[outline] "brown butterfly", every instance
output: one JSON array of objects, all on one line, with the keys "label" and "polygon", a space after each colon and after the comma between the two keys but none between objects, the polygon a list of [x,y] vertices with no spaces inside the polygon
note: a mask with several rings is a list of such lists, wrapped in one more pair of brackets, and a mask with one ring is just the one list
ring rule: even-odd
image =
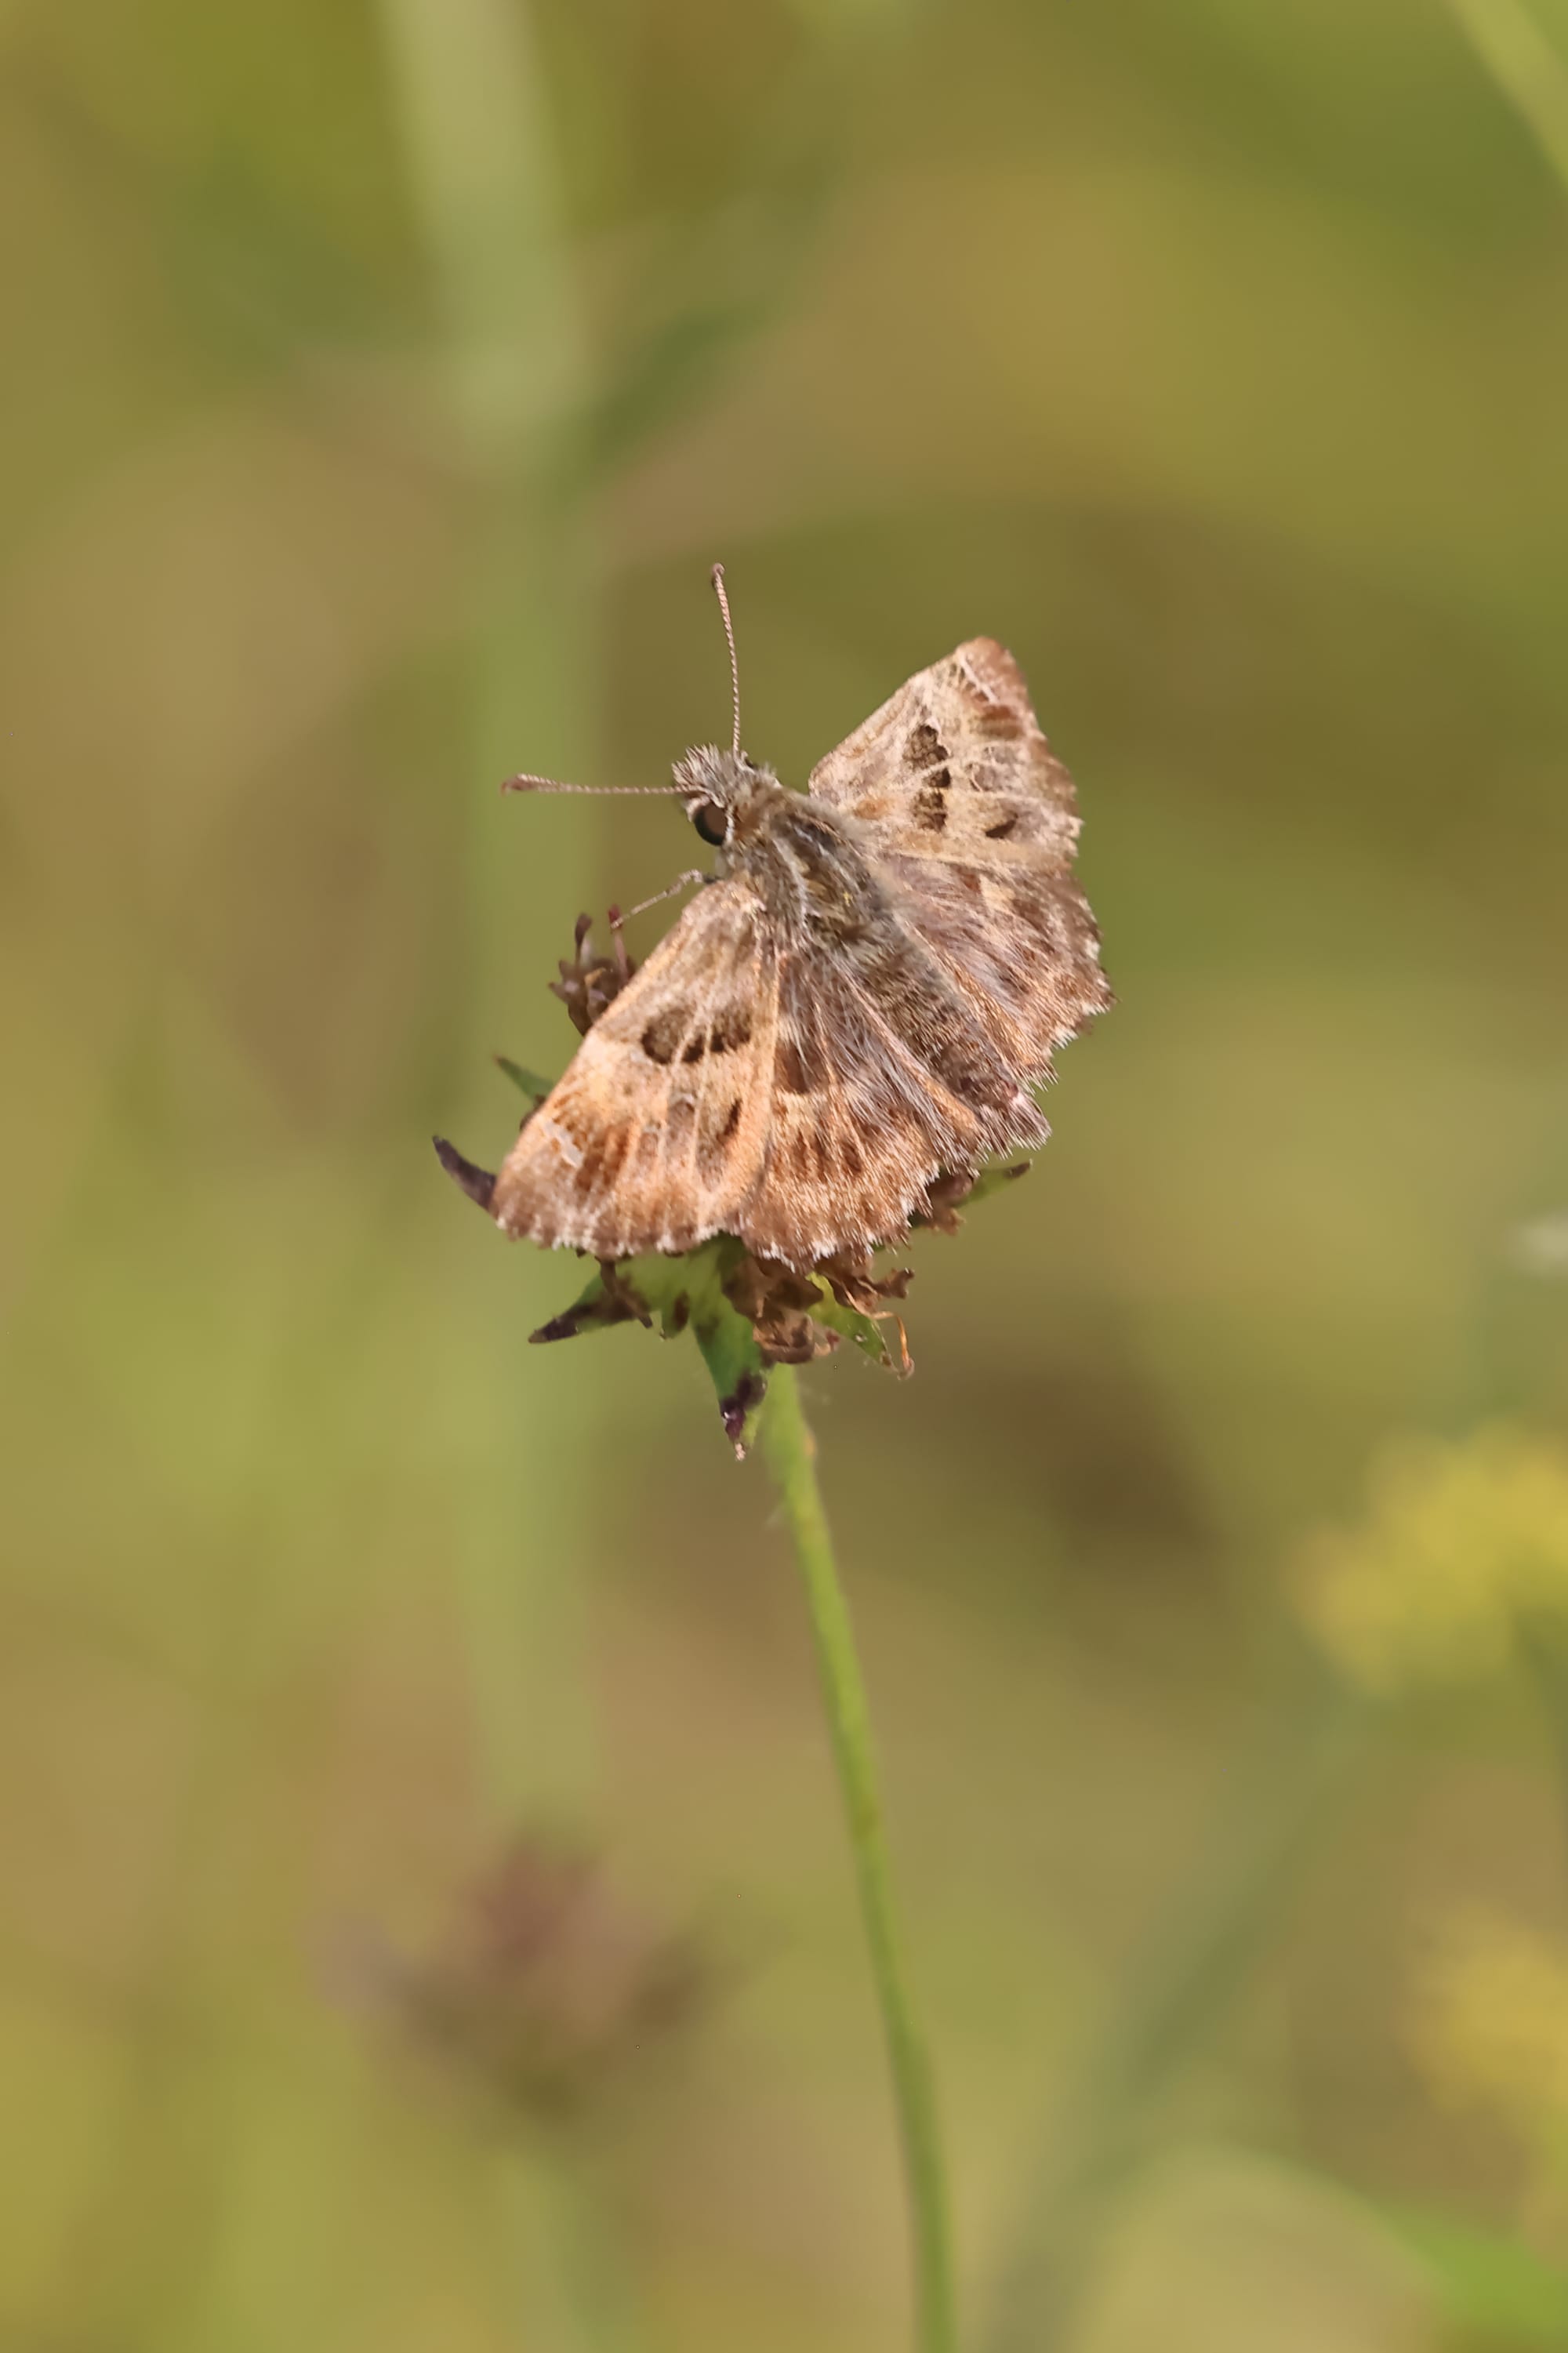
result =
[{"label": "brown butterfly", "polygon": [[[661,944],[595,1022],[565,1074],[525,1124],[493,1184],[446,1148],[442,1157],[508,1234],[615,1261],[651,1252],[683,1253],[720,1232],[739,1237],[756,1256],[800,1271],[840,1254],[860,1260],[929,1212],[933,1183],[972,1175],[990,1154],[1042,1144],[1049,1130],[1029,1091],[1051,1075],[1051,1052],[1111,1003],[1090,908],[1070,872],[1079,825],[1072,780],[1040,731],[1016,661],[994,639],[976,638],[911,679],[814,770],[803,797],[741,752],[737,692],[732,749],[694,748],[674,767],[672,786],[701,839],[717,850],[714,873]],[[733,671],[734,646],[721,568],[714,569]],[[527,776],[520,788],[563,788]]]}]

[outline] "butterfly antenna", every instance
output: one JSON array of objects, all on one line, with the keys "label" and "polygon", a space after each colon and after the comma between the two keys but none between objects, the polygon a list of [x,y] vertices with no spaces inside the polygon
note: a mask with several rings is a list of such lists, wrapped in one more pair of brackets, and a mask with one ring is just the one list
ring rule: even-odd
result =
[{"label": "butterfly antenna", "polygon": [[737,650],[725,585],[724,566],[720,563],[712,566],[711,579],[721,609],[730,659],[732,704],[732,751],[738,758],[741,754],[741,726]]},{"label": "butterfly antenna", "polygon": [[505,778],[500,786],[501,791],[539,791],[552,793],[588,795],[600,797],[647,795],[668,796],[682,792],[688,788],[673,785],[652,787],[620,787],[583,786],[527,773]]}]

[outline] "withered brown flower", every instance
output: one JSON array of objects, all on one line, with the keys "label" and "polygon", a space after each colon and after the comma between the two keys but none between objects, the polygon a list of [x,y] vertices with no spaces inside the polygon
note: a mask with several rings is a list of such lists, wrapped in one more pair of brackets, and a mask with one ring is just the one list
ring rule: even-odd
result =
[{"label": "withered brown flower", "polygon": [[447,1933],[428,1954],[384,1959],[376,1975],[397,2019],[416,2042],[505,2104],[543,2115],[576,2111],[699,2010],[713,1980],[693,1936],[670,1930],[648,1916],[615,1886],[602,1862],[584,1847],[537,1834],[521,1835],[463,1893]]}]

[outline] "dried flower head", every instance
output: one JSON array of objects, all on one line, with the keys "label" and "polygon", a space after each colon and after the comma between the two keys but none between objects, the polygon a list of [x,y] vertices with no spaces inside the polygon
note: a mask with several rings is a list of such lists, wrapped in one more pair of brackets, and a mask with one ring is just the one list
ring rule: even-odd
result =
[{"label": "dried flower head", "polygon": [[712,1982],[691,1936],[675,1934],[647,1917],[614,1887],[601,1863],[584,1849],[538,1836],[522,1836],[466,1892],[447,1934],[429,1955],[384,1962],[378,1975],[402,2024],[416,2040],[504,2103],[544,2115],[577,2109],[646,2050],[693,2017]]}]

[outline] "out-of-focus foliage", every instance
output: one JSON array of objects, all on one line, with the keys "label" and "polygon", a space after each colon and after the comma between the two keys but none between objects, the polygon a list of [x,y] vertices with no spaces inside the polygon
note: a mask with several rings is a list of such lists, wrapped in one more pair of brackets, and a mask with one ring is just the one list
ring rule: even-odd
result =
[{"label": "out-of-focus foliage", "polygon": [[[644,783],[727,722],[708,565],[728,563],[750,748],[795,780],[911,670],[980,630],[1009,642],[1083,791],[1084,862],[1121,1006],[1065,1058],[1037,1172],[913,1256],[917,1378],[894,1384],[846,1348],[806,1379],[876,1699],[897,1854],[952,2135],[969,2312],[978,2324],[1049,2179],[1100,2146],[1079,2102],[1085,2051],[1123,2054],[1092,2232],[1053,2343],[1107,2353],[1538,2344],[1567,2250],[1529,2137],[1417,2063],[1434,1926],[1478,1905],[1553,1950],[1568,1926],[1560,1673],[1539,1654],[1385,1710],[1319,1832],[1212,1851],[1279,1691],[1302,1543],[1357,1517],[1384,1450],[1502,1423],[1559,1447],[1568,1412],[1568,1285],[1535,1243],[1568,1205],[1567,193],[1455,14],[1434,0],[1008,0],[721,9],[699,0],[78,5],[15,0],[0,15],[0,220],[7,332],[0,445],[0,999],[10,1121],[0,1242],[5,1568],[0,1598],[0,2342],[89,2353],[473,2353],[664,2343],[691,2353],[861,2353],[903,2341],[901,2221],[883,2076],[798,1610],[756,1465],[729,1459],[698,1352],[629,1333],[530,1351],[577,1275],[501,1242],[441,1178],[431,1130],[492,1166],[517,1114],[492,1051],[557,1070],[573,1038],[546,987],[580,906],[654,892],[693,855],[668,806],[499,798],[508,766]],[[453,1897],[540,1817],[603,1851],[651,1917],[705,1924],[742,1954],[710,2014],[590,2122],[507,2142],[483,2105],[392,2062],[357,1989],[363,1937],[426,1950]],[[488,102],[458,140],[415,59],[421,24]],[[468,275],[451,225],[506,201],[509,232]],[[1563,0],[1533,0],[1540,32],[1568,56]]]},{"label": "out-of-focus foliage", "polygon": [[1303,1611],[1349,1673],[1384,1690],[1423,1676],[1462,1680],[1496,1672],[1523,1642],[1551,1641],[1568,1607],[1568,1454],[1561,1448],[1505,1426],[1496,1425],[1447,1447],[1407,1441],[1378,1465],[1370,1509],[1363,1524],[1315,1537],[1303,1567]]},{"label": "out-of-focus foliage", "polygon": [[1473,1912],[1447,1924],[1420,1968],[1409,2036],[1418,2064],[1441,2094],[1456,2105],[1490,2105],[1540,2150],[1550,2172],[1559,2170],[1568,2141],[1568,1957],[1547,1939],[1515,1922]]}]

